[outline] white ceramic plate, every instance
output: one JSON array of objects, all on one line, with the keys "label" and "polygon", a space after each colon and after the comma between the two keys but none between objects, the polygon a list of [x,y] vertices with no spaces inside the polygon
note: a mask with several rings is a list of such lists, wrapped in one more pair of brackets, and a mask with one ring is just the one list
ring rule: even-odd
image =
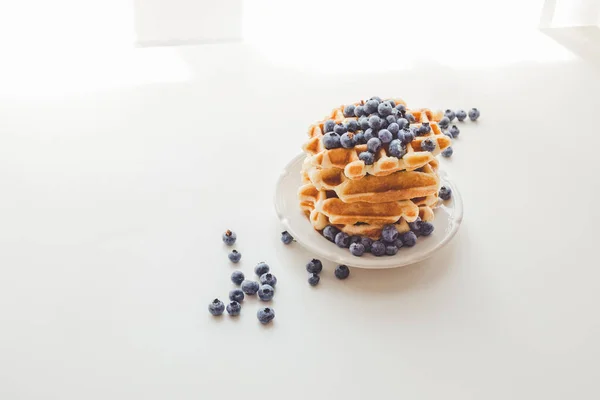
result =
[{"label": "white ceramic plate", "polygon": [[411,248],[401,248],[397,255],[377,257],[370,254],[365,254],[361,257],[353,256],[348,249],[340,248],[326,239],[317,231],[313,227],[300,208],[297,193],[298,189],[302,185],[300,172],[305,155],[300,153],[285,168],[277,183],[275,198],[275,209],[286,230],[304,247],[319,256],[340,264],[363,268],[375,269],[399,267],[415,263],[425,259],[449,242],[459,228],[463,215],[462,201],[457,187],[449,178],[445,172],[440,172],[442,184],[448,186],[452,189],[452,198],[444,202],[435,210],[434,231],[429,237],[420,237],[416,245]]}]

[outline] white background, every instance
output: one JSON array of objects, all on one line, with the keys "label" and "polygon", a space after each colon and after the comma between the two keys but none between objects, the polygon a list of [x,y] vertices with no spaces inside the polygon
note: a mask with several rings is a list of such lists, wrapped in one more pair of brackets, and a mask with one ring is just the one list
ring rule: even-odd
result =
[{"label": "white background", "polygon": [[[5,34],[0,82],[0,399],[265,399],[399,398],[420,399],[598,399],[600,343],[597,236],[600,217],[596,203],[600,190],[596,150],[600,140],[594,129],[600,84],[597,59],[582,57],[535,30],[537,9],[524,7],[512,29],[498,30],[491,15],[501,19],[511,12],[500,4],[476,9],[482,18],[468,17],[464,8],[451,6],[419,18],[392,18],[403,10],[372,15],[374,6],[364,7],[359,15],[329,2],[307,3],[307,8],[290,9],[289,30],[267,32],[283,23],[251,9],[245,21],[247,40],[244,44],[134,49],[130,24],[102,37],[99,23],[77,37],[68,34],[71,16],[44,33],[25,23],[11,41]],[[301,149],[307,125],[337,104],[374,95],[403,97],[412,106],[479,108],[483,115],[477,124],[465,123],[452,159],[441,162],[461,188],[465,210],[464,223],[453,241],[428,261],[395,271],[353,270],[348,281],[337,281],[328,262],[318,288],[307,286],[304,265],[312,256],[297,245],[285,246],[279,241],[280,227],[272,207],[273,186],[281,168]],[[249,275],[256,262],[266,260],[280,280],[274,302],[277,318],[270,327],[261,327],[255,316],[259,301],[246,300],[240,318],[212,318],[205,308],[214,297],[226,298],[232,266],[219,236],[227,227],[237,231],[242,270]],[[359,29],[342,29],[349,18],[365,18]],[[385,13],[395,25],[379,22]],[[39,16],[39,26],[52,26]],[[425,1],[422,11],[437,4]]]}]

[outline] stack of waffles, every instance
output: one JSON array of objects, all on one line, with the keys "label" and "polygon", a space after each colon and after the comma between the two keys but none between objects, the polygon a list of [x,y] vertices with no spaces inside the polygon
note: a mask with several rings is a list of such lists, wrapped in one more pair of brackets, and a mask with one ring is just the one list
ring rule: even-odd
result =
[{"label": "stack of waffles", "polygon": [[[315,229],[321,231],[330,224],[349,235],[365,236],[379,241],[384,225],[393,224],[400,233],[409,231],[409,224],[419,217],[424,221],[433,221],[440,183],[436,156],[451,145],[451,139],[443,134],[437,123],[442,117],[441,113],[434,113],[428,109],[406,109],[406,116],[412,115],[408,129],[419,134],[405,146],[406,152],[400,159],[389,154],[389,144],[382,145],[374,154],[374,162],[368,166],[358,155],[368,150],[366,144],[357,144],[351,148],[340,147],[327,149],[323,146],[324,125],[327,120],[333,120],[337,124],[347,125],[348,121],[358,117],[344,117],[345,106],[334,109],[325,119],[310,126],[308,133],[309,138],[302,148],[306,154],[302,170],[302,184],[298,193],[301,207]],[[400,105],[404,116],[405,103],[398,99],[393,99],[393,104]],[[420,145],[427,139],[435,143],[435,148]],[[428,124],[430,128],[427,133],[419,132],[419,126]],[[360,101],[355,107],[365,103]]]}]

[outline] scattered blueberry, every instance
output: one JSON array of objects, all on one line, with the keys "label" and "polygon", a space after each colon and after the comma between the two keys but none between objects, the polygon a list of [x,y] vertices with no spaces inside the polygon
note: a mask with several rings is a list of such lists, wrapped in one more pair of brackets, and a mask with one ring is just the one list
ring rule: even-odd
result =
[{"label": "scattered blueberry", "polygon": [[404,243],[403,243],[401,238],[400,237],[396,239],[393,244],[395,246],[399,249],[402,247],[403,247]]},{"label": "scattered blueberry", "polygon": [[244,293],[242,290],[238,289],[234,289],[229,292],[229,299],[233,301],[242,302],[244,299]]},{"label": "scattered blueberry", "polygon": [[450,146],[443,150],[441,154],[444,157],[451,157],[453,153],[453,148]]},{"label": "scattered blueberry", "polygon": [[344,248],[348,248],[350,243],[350,239],[349,235],[344,232],[340,232],[336,235],[335,240],[335,242],[338,247]]},{"label": "scattered blueberry", "polygon": [[236,316],[240,314],[241,309],[241,305],[240,303],[236,301],[233,301],[229,303],[226,308],[228,313],[232,316]]},{"label": "scattered blueberry", "polygon": [[367,143],[367,147],[368,151],[372,153],[376,153],[382,145],[382,143],[380,139],[378,138],[370,138]]},{"label": "scattered blueberry", "polygon": [[259,280],[262,285],[270,285],[271,287],[275,287],[277,283],[277,279],[274,274],[268,273],[264,273],[266,274],[261,275],[259,279]]},{"label": "scattered blueberry", "polygon": [[[323,236],[332,242],[334,242],[336,236],[339,231],[339,229],[332,225],[327,225],[323,230]],[[360,154],[359,157],[360,159]]]},{"label": "scattered blueberry", "polygon": [[260,276],[270,271],[270,269],[269,265],[264,262],[260,262],[255,266],[254,270],[256,275],[259,276]]},{"label": "scattered blueberry", "polygon": [[420,234],[424,236],[429,236],[434,230],[434,225],[429,222],[423,222],[421,226]]},{"label": "scattered blueberry", "polygon": [[232,246],[235,242],[237,238],[236,234],[233,232],[229,230],[228,230],[223,234],[222,238],[224,243],[229,246]]},{"label": "scattered blueberry", "polygon": [[371,251],[371,247],[373,243],[373,240],[366,236],[361,238],[361,245],[362,243],[365,249],[365,252],[369,252]]},{"label": "scattered blueberry", "polygon": [[385,225],[382,230],[382,238],[385,242],[392,243],[397,239],[399,234],[396,228],[393,224],[389,224],[391,225]]},{"label": "scattered blueberry", "polygon": [[400,118],[397,120],[397,124],[398,124],[400,129],[403,129],[409,126],[410,125],[409,121],[405,118]]},{"label": "scattered blueberry", "polygon": [[239,271],[234,271],[231,276],[231,281],[237,285],[241,285],[245,278],[243,272]]},{"label": "scattered blueberry", "polygon": [[443,129],[449,128],[448,127],[450,123],[450,119],[448,117],[444,116],[445,117],[442,117],[438,123],[439,127]]},{"label": "scattered blueberry", "polygon": [[319,283],[320,279],[320,277],[318,274],[314,273],[310,273],[308,278],[308,282],[311,286],[315,286]]},{"label": "scattered blueberry", "polygon": [[455,112],[457,120],[462,122],[467,117],[467,113],[464,110],[460,109]]},{"label": "scattered blueberry", "polygon": [[413,133],[410,129],[403,129],[398,133],[398,137],[402,144],[406,145],[407,144],[411,143],[414,139],[415,137]]},{"label": "scattered blueberry", "polygon": [[359,155],[359,159],[365,163],[365,165],[371,165],[374,163],[375,159],[374,154],[370,152],[366,151],[365,152],[361,152]]},{"label": "scattered blueberry", "polygon": [[448,200],[450,199],[452,195],[452,191],[449,187],[445,186],[442,186],[439,191],[439,197],[443,200]]},{"label": "scattered blueberry", "polygon": [[415,245],[417,240],[417,237],[415,233],[411,231],[404,233],[402,237],[402,241],[405,246],[411,247]]},{"label": "scattered blueberry", "polygon": [[447,109],[446,109],[444,113],[444,116],[448,118],[451,123],[454,119],[456,115],[453,110]]},{"label": "scattered blueberry", "polygon": [[323,137],[323,144],[326,149],[332,149],[339,148],[341,145],[340,140],[340,136],[337,134],[333,132],[327,132]]},{"label": "scattered blueberry", "polygon": [[361,129],[365,130],[369,128],[368,118],[365,116],[363,116],[359,118],[358,123]]},{"label": "scattered blueberry", "polygon": [[360,145],[361,144],[366,144],[367,141],[363,132],[362,131],[358,131],[360,132],[354,134],[354,138],[356,142],[356,144]]},{"label": "scattered blueberry", "polygon": [[468,117],[473,121],[475,121],[479,118],[480,114],[479,110],[476,108],[472,108],[468,113]]},{"label": "scattered blueberry", "polygon": [[430,152],[435,150],[436,146],[436,142],[430,138],[427,138],[421,142],[421,148],[423,151],[427,151]]},{"label": "scattered blueberry", "polygon": [[378,137],[381,141],[381,142],[385,144],[391,142],[393,138],[393,135],[389,130],[385,129],[381,129],[378,133]]},{"label": "scattered blueberry", "polygon": [[420,217],[416,217],[418,218],[414,221],[408,223],[410,230],[414,232],[419,232],[421,228],[422,221]]},{"label": "scattered blueberry", "polygon": [[389,124],[387,130],[393,134],[393,135],[397,135],[400,129],[399,125],[395,122],[393,122]]},{"label": "scattered blueberry", "polygon": [[313,259],[307,263],[306,266],[306,270],[310,273],[318,274],[322,271],[323,267],[321,261],[317,259]]},{"label": "scattered blueberry", "polygon": [[223,302],[218,299],[214,299],[211,303],[209,303],[208,309],[211,314],[215,316],[219,316],[220,315],[224,312],[225,308],[225,306]]},{"label": "scattered blueberry", "polygon": [[335,125],[335,121],[330,119],[325,122],[323,127],[324,133],[331,132],[334,130]]},{"label": "scattered blueberry", "polygon": [[385,117],[386,116],[391,115],[392,111],[392,107],[390,103],[386,101],[381,103],[380,103],[377,110],[379,114]]},{"label": "scattered blueberry", "polygon": [[381,129],[386,129],[389,125],[388,121],[384,118],[382,116],[381,121]]},{"label": "scattered blueberry", "polygon": [[386,247],[383,242],[379,241],[376,241],[372,243],[371,249],[371,253],[376,256],[383,256],[385,253],[385,247]]},{"label": "scattered blueberry", "polygon": [[354,235],[350,237],[350,244],[356,243],[360,243],[361,239],[361,236],[355,235]]},{"label": "scattered blueberry", "polygon": [[358,129],[359,128],[358,123],[356,120],[348,120],[346,123],[346,125],[347,131],[352,132],[356,132]]},{"label": "scattered blueberry", "polygon": [[401,158],[405,155],[407,151],[406,146],[398,139],[392,140],[389,146],[389,154],[392,156],[400,159]]},{"label": "scattered blueberry", "polygon": [[351,104],[352,105],[347,105],[344,109],[343,113],[345,117],[351,117],[355,116],[355,106]]},{"label": "scattered blueberry", "polygon": [[359,256],[359,257],[363,255],[365,251],[365,246],[361,243],[352,243],[350,246],[350,250],[351,254],[355,256]]},{"label": "scattered blueberry", "polygon": [[349,268],[345,265],[340,265],[335,269],[334,273],[337,278],[342,280],[348,278],[350,272]]},{"label": "scattered blueberry", "polygon": [[347,127],[341,124],[336,124],[334,128],[334,133],[341,135],[347,132]]},{"label": "scattered blueberry", "polygon": [[386,255],[391,256],[396,255],[399,250],[399,248],[394,245],[387,245],[385,251]]},{"label": "scattered blueberry", "polygon": [[[389,115],[386,117],[386,121],[388,122],[388,124],[396,123],[397,119],[397,117],[393,115]],[[389,127],[388,128],[389,130]]]},{"label": "scattered blueberry", "polygon": [[258,310],[257,315],[258,320],[263,324],[267,324],[271,322],[275,317],[274,309],[266,307],[268,308],[262,308]]},{"label": "scattered blueberry", "polygon": [[274,288],[268,284],[263,284],[265,285],[261,285],[257,293],[258,297],[263,301],[271,301],[274,296]]},{"label": "scattered blueberry", "polygon": [[241,290],[247,295],[255,295],[259,288],[259,286],[258,282],[248,280],[244,280],[241,285]]},{"label": "scattered blueberry", "polygon": [[238,263],[240,261],[241,257],[241,253],[240,253],[236,250],[232,250],[228,255],[229,260],[234,263]]},{"label": "scattered blueberry", "polygon": [[365,110],[364,106],[356,106],[354,110],[354,115],[357,117],[361,117],[365,115],[366,114],[366,110]]},{"label": "scattered blueberry", "polygon": [[378,104],[379,106],[379,101],[375,100],[376,99],[372,99],[368,101],[367,101],[365,105],[366,115],[371,114],[377,112]]},{"label": "scattered blueberry", "polygon": [[408,112],[407,111],[404,115],[404,119],[405,118],[411,123],[417,122],[416,121],[416,119],[412,113]]},{"label": "scattered blueberry", "polygon": [[292,242],[294,239],[291,234],[290,234],[286,231],[285,231],[281,233],[281,240],[285,245],[292,243]]},{"label": "scattered blueberry", "polygon": [[423,136],[428,134],[431,130],[430,124],[427,122],[423,122],[417,129],[417,135],[419,136]]},{"label": "scattered blueberry", "polygon": [[375,133],[377,132],[370,128],[369,128],[364,131],[364,138],[366,141],[367,142],[371,139],[375,137]]},{"label": "scattered blueberry", "polygon": [[453,138],[457,138],[459,136],[460,132],[459,128],[455,125],[451,125],[453,126],[447,131],[451,134]]},{"label": "scattered blueberry", "polygon": [[447,130],[442,132],[444,133],[443,134],[448,137],[452,139],[453,139],[452,133],[451,135]]},{"label": "scattered blueberry", "polygon": [[352,132],[346,132],[348,133],[344,133],[341,137],[340,142],[343,148],[348,148],[346,149],[352,148],[356,145],[356,141],[355,136]]},{"label": "scattered blueberry", "polygon": [[369,127],[375,130],[377,130],[381,128],[382,124],[382,120],[379,116],[375,115],[371,115],[369,118]]}]

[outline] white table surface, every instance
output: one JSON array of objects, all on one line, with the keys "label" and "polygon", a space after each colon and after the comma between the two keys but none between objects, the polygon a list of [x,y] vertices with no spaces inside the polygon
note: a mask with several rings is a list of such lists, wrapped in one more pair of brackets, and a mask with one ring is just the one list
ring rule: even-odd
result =
[{"label": "white table surface", "polygon": [[[27,76],[2,74],[5,89],[0,96],[0,399],[32,399],[380,399],[599,399],[600,277],[598,242],[600,180],[597,156],[600,140],[596,127],[600,85],[598,69],[575,56],[541,59],[537,46],[504,64],[448,65],[425,54],[409,67],[338,72],[326,70],[327,60],[314,60],[323,70],[273,62],[260,51],[244,44],[156,50],[165,66],[170,56],[185,66],[160,69],[155,61],[135,70],[132,59],[104,59],[97,70],[80,67],[97,63],[81,59],[62,70],[51,56],[37,66],[12,64],[2,67],[38,71]],[[348,281],[333,278],[333,265],[327,262],[318,288],[308,286],[304,265],[312,256],[296,244],[286,247],[279,240],[280,227],[272,206],[274,183],[283,165],[299,151],[308,124],[336,105],[375,94],[401,96],[413,106],[481,108],[480,122],[464,124],[453,158],[441,163],[461,187],[465,210],[464,224],[452,242],[429,260],[409,267],[382,271],[353,270]],[[255,263],[267,260],[279,280],[274,302],[277,317],[271,326],[261,327],[255,316],[259,301],[248,298],[239,318],[212,318],[206,306],[215,296],[226,300],[233,268],[219,236],[227,227],[238,232],[239,267],[249,276]],[[548,43],[544,55],[565,54],[560,46]],[[144,57],[152,50],[135,50]]]}]

